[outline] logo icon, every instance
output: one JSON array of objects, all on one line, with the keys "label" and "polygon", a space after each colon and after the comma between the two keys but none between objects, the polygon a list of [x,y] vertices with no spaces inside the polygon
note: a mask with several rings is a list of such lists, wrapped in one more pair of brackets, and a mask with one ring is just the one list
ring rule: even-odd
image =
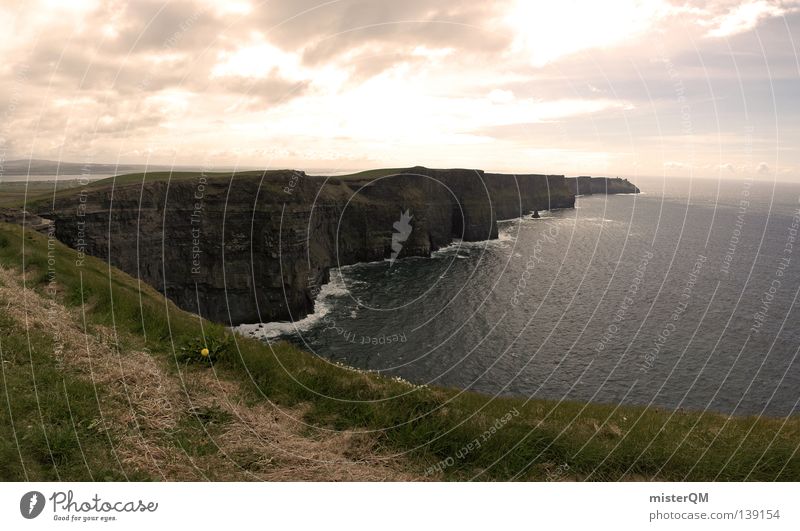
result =
[{"label": "logo icon", "polygon": [[23,495],[20,501],[20,511],[23,517],[27,519],[33,519],[40,515],[45,505],[45,496],[40,492],[34,490]]},{"label": "logo icon", "polygon": [[403,247],[403,243],[408,239],[413,229],[409,221],[414,217],[410,215],[408,208],[405,212],[401,212],[400,219],[392,224],[395,232],[392,233],[392,240],[391,245],[392,251],[390,259],[390,268],[399,255]]}]

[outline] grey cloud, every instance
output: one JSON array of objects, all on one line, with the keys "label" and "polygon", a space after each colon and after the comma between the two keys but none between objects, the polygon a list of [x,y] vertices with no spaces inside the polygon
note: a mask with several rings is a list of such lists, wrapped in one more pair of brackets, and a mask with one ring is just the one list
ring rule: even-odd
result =
[{"label": "grey cloud", "polygon": [[401,61],[407,60],[412,50],[418,46],[437,48],[449,47],[463,53],[486,54],[498,53],[511,44],[511,32],[497,32],[490,23],[502,7],[502,3],[459,0],[434,1],[426,0],[410,0],[402,2],[390,2],[371,0],[347,0],[325,4],[315,1],[283,1],[264,3],[251,18],[254,28],[264,31],[272,43],[289,50],[302,51],[305,64],[314,65],[337,58],[356,48],[372,47],[372,51],[384,54],[384,61],[365,61],[354,58],[350,66],[360,74],[378,72],[392,64],[391,58]]},{"label": "grey cloud", "polygon": [[55,89],[61,88],[76,90],[104,90],[113,89],[119,93],[150,92],[180,85],[191,73],[188,63],[180,63],[169,68],[152,64],[137,54],[122,58],[107,51],[96,52],[89,48],[72,45],[63,50],[56,49],[52,44],[37,50],[33,57],[29,80],[41,86],[52,84]]},{"label": "grey cloud", "polygon": [[296,82],[284,79],[273,73],[265,78],[254,78],[230,77],[210,83],[216,86],[213,90],[224,90],[244,98],[249,102],[247,106],[248,110],[263,110],[268,107],[287,102],[306,93],[311,83],[307,80]]},{"label": "grey cloud", "polygon": [[[229,82],[221,87],[207,81],[218,52],[235,50],[247,44],[252,30],[262,31],[271,43],[285,50],[301,54],[307,65],[312,66],[333,59],[340,59],[355,48],[367,47],[341,64],[351,73],[351,83],[357,83],[401,62],[416,64],[425,60],[412,54],[417,46],[454,48],[458,53],[493,54],[509,45],[510,36],[487,29],[485,21],[493,16],[497,6],[461,0],[438,2],[419,0],[396,2],[353,0],[322,4],[316,1],[301,0],[255,3],[255,12],[246,17],[218,19],[211,11],[204,11],[191,2],[106,2],[86,17],[85,25],[96,29],[79,35],[68,30],[43,32],[26,63],[30,66],[29,81],[40,87],[52,84],[53,90],[113,90],[125,96],[155,92],[168,88],[225,90],[253,95],[246,83]],[[287,83],[271,78],[254,82],[263,102],[278,103]],[[150,63],[153,54],[168,53],[186,54],[181,62],[159,65]],[[103,27],[110,20],[120,33],[105,40],[100,34]]]},{"label": "grey cloud", "polygon": [[210,45],[225,26],[224,22],[216,17],[208,10],[188,1],[154,2],[144,0],[127,2],[118,6],[112,5],[95,13],[94,17],[100,20],[110,20],[118,10],[119,35],[108,41],[107,45],[110,51],[121,53],[156,52],[170,50],[188,50],[197,52]]}]

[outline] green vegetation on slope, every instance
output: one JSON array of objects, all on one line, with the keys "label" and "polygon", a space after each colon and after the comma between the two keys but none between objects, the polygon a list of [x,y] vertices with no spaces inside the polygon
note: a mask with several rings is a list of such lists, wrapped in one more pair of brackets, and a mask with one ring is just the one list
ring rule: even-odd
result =
[{"label": "green vegetation on slope", "polygon": [[56,188],[55,181],[18,181],[3,183],[0,187],[0,207],[29,207],[46,203],[54,199],[77,193],[78,189],[83,193],[101,189],[157,182],[173,182],[189,180],[198,181],[201,177],[208,180],[215,179],[248,178],[263,176],[266,171],[258,170],[228,172],[172,171],[152,171],[144,173],[136,173],[124,174],[111,177],[83,182],[77,179],[59,179]]},{"label": "green vegetation on slope", "polygon": [[26,202],[26,198],[30,199],[35,198],[39,199],[51,197],[56,189],[56,184],[58,190],[65,190],[77,187],[80,181],[73,179],[60,179],[57,181],[19,181],[5,182],[0,185],[0,207],[21,206]]},{"label": "green vegetation on slope", "polygon": [[6,309],[14,301],[0,300],[0,351],[3,394],[0,410],[0,479],[7,481],[46,480],[117,480],[142,478],[121,475],[115,465],[117,461],[108,440],[108,436],[97,419],[101,418],[98,407],[95,386],[84,380],[68,378],[60,371],[52,354],[54,349],[53,341],[44,331],[36,330],[29,334],[15,326]]},{"label": "green vegetation on slope", "polygon": [[[328,429],[377,433],[378,451],[404,454],[419,475],[428,474],[435,479],[581,479],[604,480],[632,479],[693,480],[800,480],[800,460],[796,454],[800,443],[800,418],[783,419],[730,418],[713,413],[671,412],[644,408],[500,398],[453,390],[412,386],[406,383],[339,367],[285,343],[268,346],[255,340],[236,337],[234,347],[214,365],[218,377],[243,382],[253,405],[266,399],[282,407],[304,405],[305,422]],[[129,348],[144,349],[175,365],[181,347],[202,336],[224,338],[225,328],[179,310],[151,288],[91,257],[77,267],[78,253],[57,243],[54,267],[61,294],[70,305],[84,305],[88,326],[115,326]],[[47,237],[9,225],[0,225],[0,266],[25,269],[43,290],[48,278]],[[15,412],[14,423],[39,424],[37,413],[29,407]],[[9,420],[2,416],[4,439],[3,456],[7,460],[17,445],[7,437]],[[48,418],[70,422],[54,403]],[[107,456],[92,456],[93,462],[101,463]],[[4,347],[17,339],[4,336]],[[59,385],[53,384],[47,390],[55,394]]]}]

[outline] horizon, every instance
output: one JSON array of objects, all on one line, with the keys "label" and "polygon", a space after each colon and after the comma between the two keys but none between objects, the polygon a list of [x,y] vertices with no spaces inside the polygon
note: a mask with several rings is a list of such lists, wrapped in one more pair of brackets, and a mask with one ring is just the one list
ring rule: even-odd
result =
[{"label": "horizon", "polygon": [[[750,180],[754,182],[799,183],[799,181],[776,174],[770,175],[759,174],[753,175],[670,175],[666,174],[658,175],[643,174],[633,175],[591,172],[582,174],[558,173],[546,173],[533,170],[517,171],[497,171],[491,168],[467,168],[462,166],[434,167],[417,164],[402,165],[392,168],[381,166],[336,169],[330,168],[308,168],[296,167],[230,166],[222,164],[203,167],[184,164],[171,166],[160,164],[151,164],[151,172],[173,171],[177,173],[182,172],[235,173],[257,171],[278,171],[282,170],[301,171],[311,176],[334,177],[378,169],[409,169],[415,167],[444,170],[449,169],[465,169],[478,170],[490,173],[501,173],[513,175],[551,175],[571,178],[587,176],[594,177],[627,179],[636,185],[635,179],[653,180],[692,179],[716,181],[735,181]],[[60,172],[55,174],[30,171],[29,173],[7,172],[6,164],[25,162],[43,162],[55,165],[91,165],[120,167],[133,166],[138,168],[131,171],[95,174],[90,172],[83,174],[87,176],[99,175],[97,179],[140,173],[139,168],[145,168],[144,164],[133,162],[77,162],[73,160],[56,160],[34,157],[30,159],[16,159],[0,161],[0,182],[25,182],[18,179],[8,179],[8,177],[81,177],[81,173]]]},{"label": "horizon", "polygon": [[166,4],[89,0],[82,2],[32,2],[0,7],[0,24],[8,36],[0,46],[4,75],[0,85],[0,161],[31,157],[59,160],[122,161],[128,164],[303,168],[307,171],[406,166],[406,160],[429,167],[474,167],[509,173],[524,167],[545,175],[696,176],[797,180],[800,158],[793,146],[800,144],[800,111],[792,100],[800,90],[800,65],[795,44],[800,26],[800,1],[728,0],[709,5],[661,0],[623,1],[605,7],[586,1],[551,6],[511,0],[482,5],[456,0],[431,4],[420,0],[400,5],[382,2],[239,2],[220,5],[203,0]]}]

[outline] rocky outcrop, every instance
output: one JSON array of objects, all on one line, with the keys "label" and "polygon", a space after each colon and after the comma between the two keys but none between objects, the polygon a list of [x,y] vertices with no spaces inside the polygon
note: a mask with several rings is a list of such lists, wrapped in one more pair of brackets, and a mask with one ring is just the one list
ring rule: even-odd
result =
[{"label": "rocky outcrop", "polygon": [[0,222],[10,223],[24,226],[32,230],[42,233],[46,233],[52,228],[52,221],[19,209],[0,208]]},{"label": "rocky outcrop", "polygon": [[580,176],[573,178],[566,178],[570,190],[573,195],[612,194],[635,193],[640,193],[640,190],[626,179],[601,177]]},{"label": "rocky outcrop", "polygon": [[83,190],[71,190],[30,209],[55,223],[55,237],[72,247],[101,258],[158,289],[184,309],[225,324],[298,319],[313,311],[314,299],[333,266],[412,256],[425,256],[459,238],[469,242],[497,238],[497,220],[527,215],[530,211],[574,206],[574,197],[564,176],[487,174],[480,170],[459,169],[439,170],[417,167],[403,170],[384,170],[338,178],[311,176],[291,170],[226,174],[170,174],[142,179],[118,179],[114,186],[100,183]]}]

